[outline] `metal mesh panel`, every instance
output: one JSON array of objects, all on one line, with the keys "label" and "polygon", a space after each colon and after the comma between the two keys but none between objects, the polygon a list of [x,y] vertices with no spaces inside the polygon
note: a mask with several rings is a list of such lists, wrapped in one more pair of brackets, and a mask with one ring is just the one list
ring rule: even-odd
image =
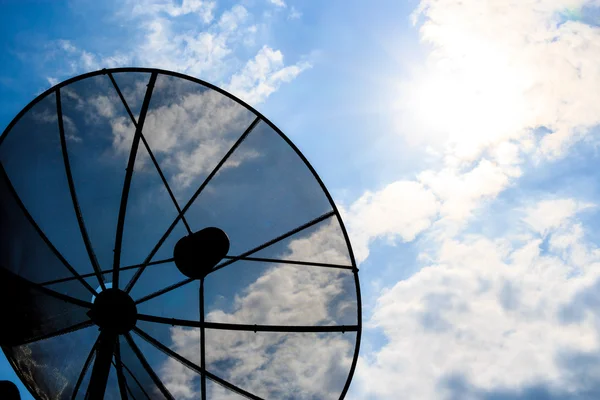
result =
[{"label": "metal mesh panel", "polygon": [[[75,269],[82,274],[93,271],[81,237],[69,190],[59,129],[55,94],[51,94],[40,101],[19,120],[4,139],[0,148],[0,161],[19,197],[28,211],[44,233]],[[66,145],[76,140],[69,120],[64,120]]]},{"label": "metal mesh panel", "polygon": [[36,395],[45,399],[70,399],[73,394],[73,390],[86,358],[97,335],[97,329],[91,327],[22,346],[3,347],[4,352],[12,361],[21,378],[27,386],[34,389]]},{"label": "metal mesh panel", "polygon": [[347,372],[351,364],[354,346],[355,333],[280,333],[219,331],[207,329],[206,334],[207,345],[206,360],[207,369],[239,387],[264,399],[337,399],[346,381]]}]

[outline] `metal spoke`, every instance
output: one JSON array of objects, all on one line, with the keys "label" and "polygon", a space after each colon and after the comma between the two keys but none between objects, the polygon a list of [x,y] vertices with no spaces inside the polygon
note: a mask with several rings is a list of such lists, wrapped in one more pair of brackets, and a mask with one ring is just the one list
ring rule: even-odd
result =
[{"label": "metal spoke", "polygon": [[178,361],[182,364],[191,369],[200,375],[204,374],[208,378],[225,387],[245,397],[255,400],[262,400],[261,398],[240,388],[205,370],[205,368],[199,366],[170,349],[142,330],[136,327],[132,328],[137,335],[170,357]]},{"label": "metal spoke", "polygon": [[11,343],[11,346],[19,346],[28,344],[48,339],[58,336],[73,332],[92,326],[93,322],[90,320],[86,320],[86,321],[78,323],[68,327],[49,333],[32,338],[26,340],[22,342],[16,343]]},{"label": "metal spoke", "polygon": [[127,333],[124,335],[128,343],[151,378],[161,392],[166,398],[170,400],[174,400],[173,396],[169,392],[153,370],[150,366],[131,336],[130,333]]},{"label": "metal spoke", "polygon": [[[132,392],[126,379],[124,379],[124,384],[127,392],[129,396],[135,400],[135,397]],[[117,363],[113,360],[112,364],[115,369],[117,369]],[[121,369],[122,371],[123,366],[122,361],[120,364]]]},{"label": "metal spoke", "polygon": [[270,325],[248,324],[241,324],[206,322],[162,317],[143,314],[138,314],[138,320],[175,326],[180,326],[221,330],[260,332],[274,332],[305,333],[348,332],[354,332],[358,330],[358,325],[333,325],[315,326],[311,325],[307,326]]},{"label": "metal spoke", "polygon": [[[38,285],[45,286],[71,281],[77,279],[77,277],[67,277],[41,283]],[[168,259],[160,260],[148,263],[147,266],[150,266],[173,262],[175,258],[170,258]],[[137,264],[129,266],[120,268],[120,272],[133,269],[140,268],[146,264]],[[109,269],[105,270],[101,270],[102,275],[113,273],[113,269]],[[85,278],[90,277],[95,275],[95,273],[89,273],[81,275],[80,274],[81,278]]]},{"label": "metal spoke", "polygon": [[[227,266],[254,253],[259,251],[287,238],[324,220],[336,214],[332,211],[331,211],[282,235],[263,244],[238,256],[233,257],[227,261],[218,265],[209,272],[211,273]],[[139,304],[183,286],[195,280],[196,279],[189,278],[162,289],[136,300],[135,304]]]},{"label": "metal spoke", "polygon": [[[177,216],[171,225],[155,246],[146,259],[146,263],[150,260],[158,250],[187,210],[198,196],[204,189],[210,181],[216,174],[231,155],[261,120],[258,116],[234,144],[213,170],[206,178],[198,189],[183,208],[181,213]],[[125,289],[125,291],[129,293],[145,269],[145,267],[138,270]]]},{"label": "metal spoke", "polygon": [[200,349],[201,371],[201,400],[206,400],[206,374],[204,373],[206,369],[205,366],[205,320],[204,289],[204,277],[200,281],[199,299],[200,319],[199,318],[200,326]]},{"label": "metal spoke", "polygon": [[132,392],[131,388],[130,388],[128,383],[127,382],[126,380],[125,383],[125,384],[127,392],[132,399],[136,400],[136,399]]},{"label": "metal spoke", "polygon": [[108,75],[116,91],[130,118],[133,124],[137,127],[137,121],[130,108],[119,87],[112,73],[109,72]]},{"label": "metal spoke", "polygon": [[61,253],[56,249],[37,224],[26,208],[17,194],[3,166],[0,163],[0,173],[5,181],[8,188],[17,204],[34,229],[52,252],[72,275],[93,295],[98,294],[78,273],[67,261]]},{"label": "metal spoke", "polygon": [[302,225],[261,245],[238,256],[232,257],[227,261],[218,265],[208,273],[212,273],[225,267],[237,261],[266,248],[287,238],[297,233],[310,227],[327,219],[336,214],[334,211],[331,211]]},{"label": "metal spoke", "polygon": [[[178,215],[183,213],[181,209],[164,174],[161,169],[144,135],[142,133],[141,139],[161,179],[171,199],[177,210]],[[186,228],[188,234],[192,234],[192,231],[185,217],[182,215],[182,221]]]},{"label": "metal spoke", "polygon": [[225,259],[245,261],[250,261],[272,263],[276,263],[296,265],[313,266],[329,268],[344,269],[351,270],[355,269],[352,266],[337,264],[322,263],[316,262],[299,261],[282,259],[277,259],[254,257],[228,256],[224,256]]},{"label": "metal spoke", "polygon": [[[179,214],[181,210],[177,201],[154,155],[145,137],[142,132],[141,139],[165,187]],[[130,117],[131,120],[134,126],[137,128],[137,122],[121,91],[116,82],[112,74],[108,73],[110,79]],[[182,220],[189,234],[193,233],[192,232],[186,219],[183,216]]]},{"label": "metal spoke", "polygon": [[60,90],[58,89],[55,94],[56,99],[58,122],[63,160],[68,184],[74,210],[82,238],[92,266],[102,290],[106,289],[100,270],[100,266],[92,246],[84,221],[77,197],[69,159],[63,120],[62,106]]},{"label": "metal spoke", "polygon": [[86,400],[103,400],[108,380],[116,341],[118,340],[118,336],[113,333],[105,331],[101,331],[99,336],[98,343],[96,347],[96,356],[86,396]]},{"label": "metal spoke", "polygon": [[153,72],[150,78],[140,113],[139,122],[136,126],[135,134],[133,139],[127,167],[123,187],[120,205],[115,238],[113,270],[113,286],[119,289],[119,270],[125,218],[132,177],[141,135],[147,112],[157,76],[157,72]]},{"label": "metal spoke", "polygon": [[120,340],[117,338],[115,345],[115,360],[113,363],[116,369],[119,388],[121,399],[128,400],[126,382],[125,378],[123,374],[120,350]]},{"label": "metal spoke", "polygon": [[75,399],[86,373],[93,358],[100,338],[100,336],[98,336],[83,366],[75,385],[73,391],[71,398],[72,400],[76,400]]},{"label": "metal spoke", "polygon": [[126,364],[122,362],[122,366],[125,370],[131,377],[136,383],[148,400],[150,400],[150,396],[148,394],[145,390],[143,386],[139,381],[133,374],[131,370],[128,368]]},{"label": "metal spoke", "polygon": [[161,295],[169,292],[178,288],[186,285],[192,282],[197,279],[191,278],[186,279],[166,287],[136,300],[135,303],[136,305],[145,302]]},{"label": "metal spoke", "polygon": [[[38,284],[27,280],[18,275],[17,275],[12,272],[0,267],[2,273],[10,275],[11,279],[13,279],[21,284],[29,287],[34,290],[36,290],[46,295],[80,307],[91,308],[93,303],[88,302],[69,296],[41,286]],[[94,291],[94,296],[98,293]],[[1,278],[6,279],[5,276]]]}]

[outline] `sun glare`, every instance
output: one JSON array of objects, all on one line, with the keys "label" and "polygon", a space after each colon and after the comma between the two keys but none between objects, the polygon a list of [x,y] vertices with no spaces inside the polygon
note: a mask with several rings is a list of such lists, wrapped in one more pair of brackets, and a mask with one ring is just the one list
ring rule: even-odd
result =
[{"label": "sun glare", "polygon": [[517,137],[527,125],[525,102],[527,86],[526,67],[512,62],[509,54],[491,43],[482,43],[470,39],[452,47],[452,51],[441,54],[432,52],[426,66],[422,68],[420,73],[407,84],[402,84],[397,108],[401,110],[399,118],[409,119],[411,123],[401,122],[404,135],[416,135],[416,142],[426,141],[426,145],[431,146],[466,161],[470,161],[479,156],[486,147]]}]

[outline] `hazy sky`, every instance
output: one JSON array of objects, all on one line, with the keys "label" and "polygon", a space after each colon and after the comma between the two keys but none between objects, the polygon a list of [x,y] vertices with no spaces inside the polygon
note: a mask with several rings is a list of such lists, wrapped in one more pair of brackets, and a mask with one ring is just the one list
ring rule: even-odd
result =
[{"label": "hazy sky", "polygon": [[[316,169],[342,210],[359,264],[363,296],[363,340],[359,362],[348,399],[592,399],[600,397],[600,233],[598,152],[600,116],[600,3],[596,0],[438,0],[404,1],[183,0],[103,1],[3,1],[0,7],[0,125],[4,126],[36,95],[65,78],[106,67],[125,66],[158,67],[182,72],[221,86],[256,107],[292,139]],[[14,379],[5,361],[0,366],[0,378]],[[177,178],[185,184],[186,170]]]}]

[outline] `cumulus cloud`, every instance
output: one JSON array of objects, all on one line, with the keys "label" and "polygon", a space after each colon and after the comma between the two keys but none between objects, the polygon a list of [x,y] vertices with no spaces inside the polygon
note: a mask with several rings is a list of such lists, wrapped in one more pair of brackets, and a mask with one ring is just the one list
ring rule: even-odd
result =
[{"label": "cumulus cloud", "polygon": [[[255,105],[263,101],[283,84],[290,82],[311,65],[306,60],[284,66],[282,52],[267,45],[256,46],[255,41],[258,37],[258,26],[262,26],[259,18],[241,4],[236,4],[216,16],[216,2],[204,0],[187,0],[180,2],[169,0],[145,0],[141,2],[126,2],[122,10],[115,15],[120,22],[137,27],[135,34],[135,43],[123,42],[124,49],[110,54],[101,53],[78,47],[74,41],[58,40],[48,44],[48,50],[54,59],[62,59],[56,74],[62,77],[96,69],[135,65],[149,66],[182,72],[228,87]],[[256,54],[248,59],[240,59],[239,54],[246,54],[255,50]],[[50,83],[59,81],[57,76],[50,76],[46,78]],[[199,21],[189,26],[190,17]]]},{"label": "cumulus cloud", "polygon": [[279,7],[286,7],[286,3],[282,0],[269,0],[271,4],[272,4]]},{"label": "cumulus cloud", "polygon": [[439,201],[433,193],[418,182],[408,181],[399,181],[391,184],[379,191],[366,193],[356,201],[343,213],[353,240],[353,246],[357,260],[360,263],[368,257],[369,252],[368,247],[370,241],[377,237],[386,237],[392,240],[399,239],[406,242],[411,241],[421,232],[429,227],[439,211]]},{"label": "cumulus cloud", "polygon": [[[576,202],[570,198],[539,202],[525,214],[524,221],[539,220],[536,211],[542,209],[555,216],[544,232],[552,237],[546,250],[542,250],[542,238],[537,224],[526,231],[508,231],[500,239],[477,234],[447,238],[438,243],[434,261],[409,279],[397,283],[378,299],[370,325],[382,329],[389,341],[381,350],[363,359],[359,373],[358,386],[378,398],[395,398],[396,393],[407,393],[407,398],[424,399],[445,398],[440,384],[454,376],[460,376],[475,387],[490,392],[497,388],[517,390],[523,386],[547,383],[565,390],[576,391],[573,382],[561,368],[557,360],[563,352],[583,352],[598,351],[597,312],[591,309],[583,312],[577,323],[564,323],[565,312],[581,291],[594,284],[599,278],[600,254],[597,247],[585,240],[577,215]],[[516,220],[510,226],[519,226]]]},{"label": "cumulus cloud", "polygon": [[[589,2],[583,0],[490,2],[447,0],[441,1],[423,0],[414,15],[415,23],[420,20],[420,37],[431,51],[419,74],[402,83],[398,108],[399,115],[403,120],[400,130],[412,144],[437,149],[441,167],[418,173],[413,182],[431,192],[439,202],[438,213],[426,213],[431,219],[438,214],[446,222],[465,224],[485,202],[493,199],[511,185],[522,175],[524,162],[538,162],[564,156],[571,145],[585,137],[589,130],[600,123],[600,100],[598,92],[586,88],[600,87],[600,28],[587,25],[580,21],[561,20],[561,11],[580,7]],[[374,231],[365,236],[364,229],[351,229],[354,241],[358,244],[359,254],[368,254],[363,248],[376,237],[395,237],[386,230]],[[351,212],[349,226],[360,226],[361,214]],[[406,228],[397,229],[396,239],[412,240],[402,234]],[[396,212],[401,220],[406,212],[399,207]],[[432,224],[421,222],[421,231]],[[371,225],[389,223],[380,219]],[[413,216],[404,221],[410,227]],[[371,211],[363,207],[366,216]]]},{"label": "cumulus cloud", "polygon": [[[598,287],[600,252],[588,239],[580,214],[593,205],[571,198],[520,199],[526,205],[514,210],[501,223],[484,208],[529,171],[524,166],[567,156],[574,142],[590,139],[589,131],[600,123],[598,92],[588,88],[600,87],[600,28],[564,17],[564,9],[576,9],[591,2],[574,0],[538,1],[493,1],[423,0],[414,16],[419,25],[421,39],[430,51],[426,63],[412,79],[402,83],[398,107],[400,128],[412,145],[435,149],[439,158],[437,167],[416,173],[413,180],[397,180],[378,192],[368,192],[346,208],[347,224],[361,260],[368,256],[368,246],[376,237],[409,242],[420,234],[418,272],[381,292],[368,325],[386,338],[380,349],[361,358],[354,394],[362,398],[396,399],[399,392],[409,399],[497,398],[493,394],[547,393],[547,398],[572,398],[589,392],[589,374],[574,373],[566,360],[598,355],[598,321],[591,292]],[[413,194],[394,194],[389,188],[413,188]],[[413,198],[413,213],[406,213],[404,205]],[[481,226],[484,233],[466,233],[474,225]]]},{"label": "cumulus cloud", "polygon": [[[422,41],[431,47],[431,53],[420,75],[404,84],[399,107],[406,112],[401,115],[411,120],[404,131],[411,137],[420,136],[426,138],[426,142],[439,148],[457,161],[474,161],[485,151],[505,142],[518,144],[522,151],[533,152],[539,158],[556,157],[563,155],[568,146],[583,136],[586,130],[600,122],[597,93],[586,88],[600,86],[600,29],[578,21],[564,19],[560,13],[567,9],[576,9],[591,2],[586,0],[526,1],[495,1],[487,2],[448,0],[443,1],[423,0],[415,15],[415,21],[423,20],[419,27]],[[550,132],[540,139],[531,137],[531,129],[544,126]],[[532,141],[540,145],[536,148],[532,147]]]},{"label": "cumulus cloud", "polygon": [[[240,69],[232,69],[231,65],[237,65],[236,50],[249,45],[257,31],[253,15],[239,3],[215,16],[215,1],[189,0],[181,2],[158,0],[145,1],[125,4],[131,12],[117,15],[130,22],[138,21],[142,40],[124,56],[120,53],[106,56],[80,49],[70,40],[58,40],[52,44],[56,53],[65,57],[69,66],[63,74],[72,74],[84,71],[139,63],[187,73],[209,80],[215,79],[227,89],[254,105],[263,102],[283,84],[290,82],[311,65],[307,61],[285,66],[282,52],[265,45],[259,48],[256,55],[243,64]],[[153,102],[145,123],[144,133],[152,150],[160,159],[161,166],[172,178],[175,189],[186,189],[194,179],[212,170],[253,119],[249,112],[229,99],[213,91],[191,93],[189,88],[180,88],[183,92],[159,106],[155,106],[161,91],[170,92],[166,85],[176,85],[175,81],[159,80],[154,91]],[[115,110],[115,105],[122,107],[115,93],[102,93],[92,99],[73,99],[78,102],[78,110],[85,110],[87,119],[108,118],[113,134],[113,147],[117,152],[128,153],[135,128],[130,120]],[[140,78],[133,86],[122,87],[123,93],[132,109],[136,109],[143,99],[147,82]],[[199,18],[205,26],[184,30],[178,29],[178,20],[184,16]],[[239,155],[236,162],[227,162],[223,168],[237,167],[243,160],[258,157],[257,151]],[[141,151],[135,169],[143,169],[149,162],[148,153]],[[56,82],[57,78],[49,77],[48,82]],[[75,95],[65,90],[66,95]]]},{"label": "cumulus cloud", "polygon": [[[178,84],[174,79],[161,76],[153,93],[155,106],[150,109],[147,115],[143,132],[153,152],[160,159],[161,167],[168,173],[176,187],[183,188],[189,186],[194,179],[211,171],[255,118],[253,114],[231,99],[213,90],[200,91],[198,85],[185,82],[184,86],[172,87]],[[113,145],[117,151],[128,153],[134,129],[129,119],[122,117],[111,121],[114,140]],[[255,152],[248,152],[240,155],[238,162],[260,156]],[[142,158],[137,167],[141,168],[150,161]],[[229,163],[224,168],[234,168],[237,164]]]},{"label": "cumulus cloud", "polygon": [[465,169],[449,167],[438,170],[427,170],[420,173],[414,181],[407,180],[397,181],[376,192],[367,192],[348,207],[344,213],[352,239],[358,263],[364,261],[369,255],[369,243],[378,238],[385,238],[392,244],[396,241],[411,242],[421,233],[433,226],[456,230],[464,227],[473,215],[474,211],[481,207],[484,202],[494,198],[510,185],[511,178],[518,177],[521,173],[520,168],[509,165],[502,165],[483,158],[474,167]]},{"label": "cumulus cloud", "polygon": [[548,200],[542,201],[533,207],[527,209],[527,216],[524,220],[533,230],[543,235],[552,230],[557,228],[568,218],[572,216],[577,212],[592,206],[591,204],[579,203],[571,199],[561,199],[557,200]]},{"label": "cumulus cloud", "polygon": [[138,15],[154,15],[163,13],[173,17],[190,14],[195,14],[199,16],[202,22],[207,23],[211,22],[214,17],[213,12],[216,6],[216,2],[212,1],[198,0],[184,0],[179,4],[175,2],[162,0],[146,0],[142,1],[137,1],[133,7],[132,12]]},{"label": "cumulus cloud", "polygon": [[303,71],[311,67],[310,63],[305,62],[290,66],[284,66],[283,59],[283,55],[280,51],[276,51],[267,46],[263,46],[253,60],[249,60],[241,71],[232,76],[229,83],[226,88],[233,93],[250,103],[255,104],[263,102],[267,97],[278,89],[282,83],[290,82],[298,76]]},{"label": "cumulus cloud", "polygon": [[135,57],[145,65],[152,65],[166,69],[179,71],[196,76],[223,79],[224,75],[220,71],[231,71],[224,63],[227,58],[232,59],[234,50],[241,43],[245,36],[252,36],[254,31],[252,24],[248,24],[250,15],[246,8],[240,5],[236,5],[230,9],[223,12],[218,20],[203,29],[180,32],[177,28],[176,19],[163,17],[159,14],[155,14],[142,25],[145,35],[145,41],[136,49]]}]

